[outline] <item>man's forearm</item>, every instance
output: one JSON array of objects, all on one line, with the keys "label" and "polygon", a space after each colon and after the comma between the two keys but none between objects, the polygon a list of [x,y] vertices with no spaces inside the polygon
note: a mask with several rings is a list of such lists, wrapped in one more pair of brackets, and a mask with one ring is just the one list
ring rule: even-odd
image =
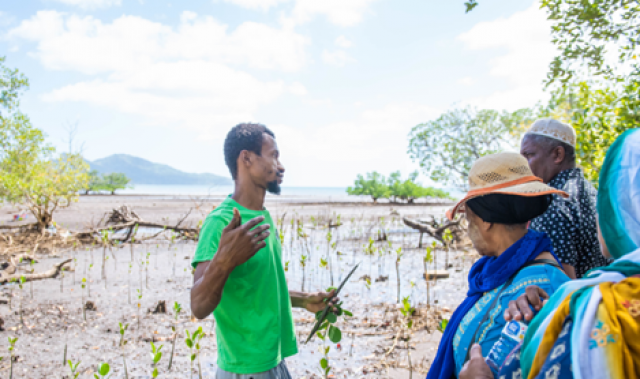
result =
[{"label": "man's forearm", "polygon": [[305,308],[308,297],[308,293],[307,293],[296,291],[289,290],[289,294],[291,302],[292,307],[295,308]]},{"label": "man's forearm", "polygon": [[195,282],[191,292],[191,308],[194,316],[200,319],[205,318],[215,310],[219,304],[221,300],[224,287],[232,270],[230,270],[222,265],[218,255],[216,255],[208,264],[203,273]]}]

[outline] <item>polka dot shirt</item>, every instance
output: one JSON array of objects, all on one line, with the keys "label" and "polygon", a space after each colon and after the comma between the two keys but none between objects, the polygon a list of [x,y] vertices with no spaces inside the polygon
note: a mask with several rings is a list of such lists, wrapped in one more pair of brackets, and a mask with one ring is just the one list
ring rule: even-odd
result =
[{"label": "polka dot shirt", "polygon": [[585,179],[580,169],[576,168],[563,171],[550,181],[549,186],[565,191],[571,196],[566,199],[553,194],[553,201],[545,213],[532,221],[530,228],[547,233],[552,240],[554,251],[562,263],[570,265],[575,268],[577,278],[581,278],[586,272],[594,268],[607,265],[610,261],[602,255],[597,236],[596,215],[596,204],[597,192],[593,185]]}]

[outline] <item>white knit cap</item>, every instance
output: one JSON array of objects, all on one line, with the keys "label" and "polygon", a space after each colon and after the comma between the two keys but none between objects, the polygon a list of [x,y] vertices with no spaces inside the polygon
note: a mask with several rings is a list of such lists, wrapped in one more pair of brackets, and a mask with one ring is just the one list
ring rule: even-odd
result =
[{"label": "white knit cap", "polygon": [[541,119],[534,122],[530,129],[524,134],[535,134],[558,140],[567,144],[575,148],[577,139],[575,130],[569,125],[553,119]]}]

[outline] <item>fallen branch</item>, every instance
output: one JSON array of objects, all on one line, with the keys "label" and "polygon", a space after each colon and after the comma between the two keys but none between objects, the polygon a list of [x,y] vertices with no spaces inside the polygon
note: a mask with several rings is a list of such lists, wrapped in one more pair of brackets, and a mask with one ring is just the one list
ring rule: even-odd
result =
[{"label": "fallen branch", "polygon": [[71,262],[73,259],[70,258],[66,260],[56,264],[50,269],[44,272],[40,273],[17,275],[19,274],[6,275],[5,273],[7,270],[0,272],[0,283],[6,283],[14,280],[18,281],[21,277],[25,277],[25,281],[33,281],[54,278],[59,274],[63,266]]}]

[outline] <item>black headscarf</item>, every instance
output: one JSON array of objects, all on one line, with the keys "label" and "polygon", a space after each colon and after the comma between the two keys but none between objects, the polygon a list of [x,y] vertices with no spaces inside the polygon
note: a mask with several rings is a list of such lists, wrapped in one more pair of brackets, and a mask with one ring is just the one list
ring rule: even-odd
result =
[{"label": "black headscarf", "polygon": [[485,222],[497,223],[509,225],[519,224],[523,224],[541,215],[546,211],[550,204],[552,199],[551,195],[538,196],[532,197],[503,194],[490,194],[467,200],[466,205]]}]

